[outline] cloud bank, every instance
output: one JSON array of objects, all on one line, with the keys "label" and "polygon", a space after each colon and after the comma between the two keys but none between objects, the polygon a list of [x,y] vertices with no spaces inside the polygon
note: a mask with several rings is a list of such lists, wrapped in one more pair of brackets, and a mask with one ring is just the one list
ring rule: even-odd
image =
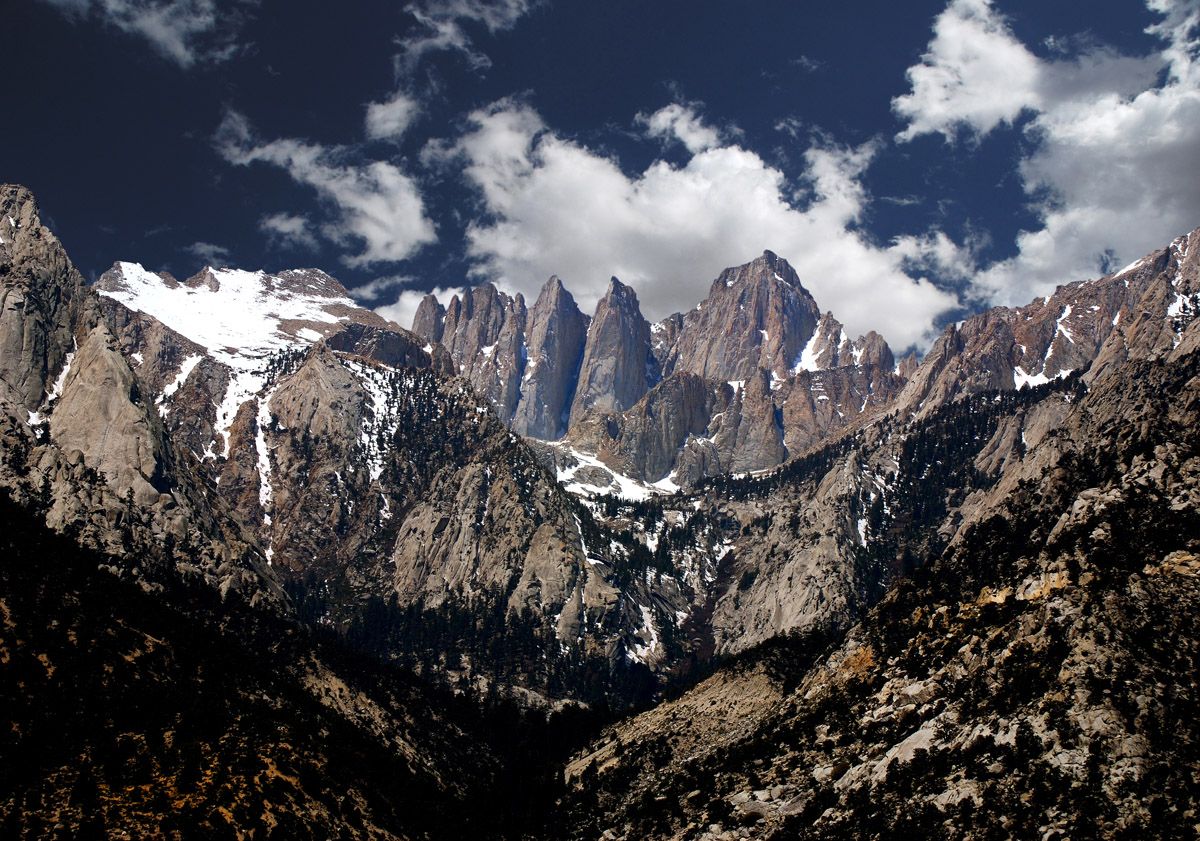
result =
[{"label": "cloud bank", "polygon": [[531,107],[515,100],[503,100],[470,115],[470,130],[455,142],[428,147],[426,160],[453,162],[479,191],[482,215],[467,228],[468,249],[476,276],[532,298],[550,274],[559,274],[585,310],[593,308],[612,274],[636,288],[646,316],[655,320],[699,302],[722,267],[750,260],[768,248],[789,259],[823,308],[831,309],[854,332],[877,329],[899,347],[926,340],[936,317],[957,304],[956,298],[904,270],[925,241],[885,246],[874,245],[857,227],[868,200],[860,178],[876,153],[873,143],[855,148],[817,144],[805,151],[804,196],[797,196],[784,174],[750,150],[719,143],[719,135],[687,106],[673,105],[639,120],[651,137],[672,136],[684,143],[691,155],[682,167],[659,160],[640,173],[626,174],[617,162],[551,131]]},{"label": "cloud bank", "polygon": [[907,124],[897,138],[904,143],[925,134],[939,134],[948,142],[976,139],[1004,124],[1020,124],[1030,151],[1019,163],[1019,174],[1042,227],[1019,233],[1014,257],[982,268],[971,280],[975,294],[990,303],[1019,304],[1050,291],[1057,284],[1099,275],[1117,268],[1200,224],[1200,180],[1194,176],[1200,153],[1200,42],[1197,38],[1200,4],[1194,0],[1149,0],[1147,7],[1161,17],[1148,31],[1160,40],[1161,48],[1151,56],[1125,57],[1105,48],[1092,48],[1070,59],[1039,58],[1020,42],[989,0],[953,0],[935,22],[933,38],[920,63],[907,71],[912,91],[892,101],[894,110]]}]

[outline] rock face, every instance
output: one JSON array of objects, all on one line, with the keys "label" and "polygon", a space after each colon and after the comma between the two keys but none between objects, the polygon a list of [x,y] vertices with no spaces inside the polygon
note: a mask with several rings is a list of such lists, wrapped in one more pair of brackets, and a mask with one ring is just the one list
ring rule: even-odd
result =
[{"label": "rock face", "polygon": [[648,389],[653,374],[649,326],[641,314],[636,292],[613,277],[605,295],[599,302],[588,333],[575,396],[571,406],[570,421],[572,425],[595,415],[619,413],[636,403]]},{"label": "rock face", "polygon": [[551,277],[542,290],[530,314],[527,353],[528,359],[521,385],[521,398],[512,422],[513,429],[523,435],[545,440],[558,439],[565,433],[585,348],[589,319],[580,312],[573,298],[557,277]]},{"label": "rock face", "polygon": [[505,420],[512,419],[520,394],[520,386],[527,354],[525,340],[527,314],[524,298],[519,294],[512,298],[489,283],[469,290],[461,300],[456,295],[447,308],[443,330],[442,341],[464,377],[472,384],[478,394],[490,401],[499,415]]},{"label": "rock face", "polygon": [[0,188],[0,269],[4,274],[4,283],[0,290],[0,384],[4,403],[32,412],[37,411],[72,349],[75,323],[83,316],[83,279],[70,263],[54,235],[41,224],[35,199],[26,188],[3,184]]},{"label": "rock face", "polygon": [[743,266],[727,269],[715,280],[706,299],[697,308],[683,315],[681,328],[665,367],[666,372],[686,371],[717,381],[746,380],[761,370],[774,371],[780,378],[787,375],[814,334],[820,314],[817,305],[787,262],[768,251],[759,258]]},{"label": "rock face", "polygon": [[102,474],[119,494],[130,491],[138,505],[149,506],[158,503],[159,493],[169,489],[164,470],[161,434],[139,399],[136,377],[121,354],[115,338],[104,324],[99,324],[87,334],[79,346],[50,420],[50,440],[65,452],[82,451],[87,465]]},{"label": "rock face", "polygon": [[430,343],[441,342],[443,333],[446,310],[433,294],[427,294],[422,299],[414,316],[412,331]]}]

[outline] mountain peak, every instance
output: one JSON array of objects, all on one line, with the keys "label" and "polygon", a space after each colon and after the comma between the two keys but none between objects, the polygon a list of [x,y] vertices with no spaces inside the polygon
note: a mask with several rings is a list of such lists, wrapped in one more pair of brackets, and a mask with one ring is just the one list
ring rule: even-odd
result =
[{"label": "mountain peak", "polygon": [[674,371],[689,371],[710,379],[726,381],[744,381],[763,368],[786,377],[788,365],[811,338],[821,315],[816,303],[800,283],[793,267],[772,252],[766,250],[762,256],[746,264],[725,269],[712,284],[708,297],[685,316],[670,367]]}]

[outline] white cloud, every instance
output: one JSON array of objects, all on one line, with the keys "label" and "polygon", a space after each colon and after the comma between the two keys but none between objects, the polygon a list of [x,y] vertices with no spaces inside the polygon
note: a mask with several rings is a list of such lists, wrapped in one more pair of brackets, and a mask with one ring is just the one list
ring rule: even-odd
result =
[{"label": "white cloud", "polygon": [[188,253],[204,262],[206,266],[219,267],[226,265],[231,257],[228,249],[219,245],[198,240],[185,248]]},{"label": "white cloud", "polygon": [[307,250],[316,250],[318,243],[310,222],[303,216],[281,212],[265,216],[259,220],[259,226],[273,246],[285,248],[299,248]]},{"label": "white cloud", "polygon": [[242,166],[260,162],[283,169],[298,183],[313,188],[333,210],[333,218],[321,228],[322,234],[339,245],[360,244],[360,250],[341,257],[347,265],[360,266],[406,259],[426,244],[436,241],[434,226],[426,215],[423,201],[415,182],[394,164],[378,161],[351,164],[347,150],[339,147],[326,147],[293,139],[263,141],[255,137],[244,117],[236,112],[228,112],[216,134],[216,147],[228,162]]},{"label": "white cloud", "polygon": [[449,51],[461,53],[471,67],[483,70],[491,65],[490,59],[476,48],[465,27],[469,24],[483,27],[493,34],[510,28],[535,5],[536,0],[425,0],[410,4],[407,11],[416,20],[418,31],[397,41],[403,52],[397,57],[397,68],[411,73],[425,56],[431,53]]},{"label": "white cloud", "polygon": [[420,113],[420,103],[403,91],[398,91],[387,100],[369,103],[366,110],[365,127],[366,136],[373,140],[399,140]]},{"label": "white cloud", "polygon": [[911,93],[894,99],[892,109],[909,123],[898,139],[909,140],[923,133],[939,132],[952,142],[958,127],[966,125],[980,132],[988,132],[1002,122],[1012,123],[1023,110],[1040,104],[1038,60],[1012,36],[1002,17],[995,12],[989,0],[954,0],[935,21],[933,38],[919,65],[909,68],[906,75],[912,87]]},{"label": "white cloud", "polygon": [[[1016,40],[983,0],[955,0],[938,20],[928,55],[909,74],[914,83],[913,93],[894,102],[898,114],[910,120],[901,140],[936,131],[951,140],[960,129],[982,135],[1027,107],[1031,115],[1024,129],[1030,150],[1018,166],[1023,185],[1039,215],[1041,227],[1018,234],[1016,256],[985,268],[974,280],[977,293],[993,303],[1021,304],[1061,283],[1099,275],[1113,262],[1122,265],[1200,225],[1200,181],[1193,176],[1200,156],[1200,43],[1197,39],[1200,3],[1150,0],[1147,5],[1163,19],[1148,31],[1163,41],[1161,49],[1151,56],[1122,56],[1105,47],[1094,48],[1071,60],[1038,59]],[[980,69],[949,63],[939,45],[946,27],[965,15],[974,23],[974,55],[1006,55],[1020,70],[989,83]]]},{"label": "white cloud", "polygon": [[942,231],[934,231],[921,235],[906,235],[898,237],[893,243],[891,251],[905,260],[905,265],[912,270],[931,273],[944,280],[961,282],[969,281],[977,272],[976,243],[971,243],[966,247],[960,246]]},{"label": "white cloud", "polygon": [[373,280],[349,290],[350,294],[357,300],[364,302],[374,302],[382,298],[384,293],[399,286],[412,285],[416,280],[410,275],[388,275]]},{"label": "white cloud", "polygon": [[899,347],[924,340],[936,315],[956,305],[956,298],[904,273],[903,265],[911,253],[871,244],[856,228],[867,199],[859,178],[872,159],[876,147],[812,146],[804,156],[811,203],[802,209],[793,203],[794,186],[758,155],[732,144],[696,151],[681,168],[659,160],[631,178],[615,162],[549,131],[531,108],[506,99],[471,115],[473,129],[451,146],[432,146],[428,159],[457,155],[467,177],[480,191],[487,217],[470,225],[467,239],[477,275],[532,298],[550,273],[562,276],[584,309],[593,308],[613,273],[636,288],[645,313],[652,319],[695,306],[723,267],[752,259],[768,248],[791,261],[822,307],[831,309],[855,332],[878,329]]},{"label": "white cloud", "polygon": [[[411,328],[416,311],[421,301],[428,292],[416,290],[403,290],[394,303],[374,308],[375,312],[407,329]],[[445,307],[453,296],[457,295],[461,296],[465,291],[461,288],[439,288],[432,289],[432,293]]]},{"label": "white cloud", "polygon": [[159,54],[186,69],[200,61],[218,61],[229,57],[238,49],[235,40],[242,23],[242,9],[250,4],[244,0],[218,6],[216,0],[43,0],[70,16],[79,18],[92,16],[128,34],[145,38]]},{"label": "white cloud", "polygon": [[651,114],[637,114],[636,122],[645,126],[647,135],[653,138],[678,140],[693,154],[715,147],[720,143],[720,137],[717,131],[704,123],[692,106],[672,103]]}]

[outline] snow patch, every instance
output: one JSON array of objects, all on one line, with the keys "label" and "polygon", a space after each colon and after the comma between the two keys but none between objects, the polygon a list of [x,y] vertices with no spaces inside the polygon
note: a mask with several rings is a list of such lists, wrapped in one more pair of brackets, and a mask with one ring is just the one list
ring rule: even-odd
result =
[{"label": "snow patch", "polygon": [[[328,311],[334,306],[357,307],[349,296],[323,294],[319,285],[283,287],[278,278],[265,273],[230,269],[207,269],[210,282],[190,287],[181,284],[171,288],[162,278],[136,263],[121,262],[116,265],[121,281],[116,290],[96,290],[100,294],[146,314],[207,349],[210,356],[230,369],[230,380],[223,399],[218,407],[215,434],[224,440],[221,456],[229,457],[229,428],[240,406],[264,388],[268,359],[279,351],[306,346],[322,336],[319,332],[306,326],[291,334],[283,328],[285,322],[337,324],[341,319]],[[218,455],[210,445],[205,454]]]},{"label": "snow patch", "polygon": [[1133,271],[1143,265],[1146,259],[1143,257],[1131,263],[1112,275],[1115,278]]},{"label": "snow patch", "polygon": [[[588,497],[611,494],[629,501],[641,501],[655,495],[676,493],[680,488],[670,476],[653,483],[646,483],[620,473],[602,462],[594,455],[585,453],[569,446],[559,446],[559,450],[576,462],[573,466],[557,469],[556,478],[560,485],[568,492],[578,496]],[[575,475],[585,467],[597,468],[613,478],[607,485],[599,485],[578,480]]]},{"label": "snow patch", "polygon": [[258,401],[258,409],[256,419],[257,428],[255,441],[259,479],[259,501],[263,514],[263,524],[268,527],[272,524],[271,511],[273,496],[273,491],[271,483],[271,473],[272,469],[269,449],[266,439],[265,432],[272,421],[269,409],[270,394]]},{"label": "snow patch", "polygon": [[76,354],[74,349],[65,356],[63,367],[48,391],[46,395],[45,404],[53,403],[61,394],[65,385],[66,380]]},{"label": "snow patch", "polygon": [[1020,365],[1013,368],[1013,374],[1015,386],[1018,390],[1027,385],[1033,387],[1047,383],[1049,379],[1044,373],[1030,374],[1026,372]]},{"label": "snow patch", "polygon": [[645,664],[653,653],[657,651],[660,645],[659,636],[654,621],[653,613],[650,608],[644,605],[639,605],[642,618],[642,625],[638,633],[638,637],[645,641],[643,645],[633,645],[626,655],[631,661]]},{"label": "snow patch", "polygon": [[202,355],[193,355],[184,359],[173,381],[165,386],[157,400],[159,415],[165,418],[169,411],[166,401],[184,384],[196,366],[202,359]]},{"label": "snow patch", "polygon": [[1072,369],[1066,369],[1058,372],[1053,378],[1049,377],[1043,372],[1035,374],[1026,373],[1019,365],[1013,368],[1014,386],[1018,390],[1027,385],[1033,387],[1045,384],[1050,382],[1054,379],[1064,379],[1072,373]]},{"label": "snow patch", "polygon": [[1073,337],[1071,333],[1064,323],[1070,317],[1072,310],[1072,305],[1066,304],[1056,323],[1056,336],[1061,333],[1069,342],[1074,343]]},{"label": "snow patch", "polygon": [[820,369],[817,359],[818,350],[821,334],[821,327],[819,326],[794,362],[792,368],[793,374],[803,371],[815,372]]}]

